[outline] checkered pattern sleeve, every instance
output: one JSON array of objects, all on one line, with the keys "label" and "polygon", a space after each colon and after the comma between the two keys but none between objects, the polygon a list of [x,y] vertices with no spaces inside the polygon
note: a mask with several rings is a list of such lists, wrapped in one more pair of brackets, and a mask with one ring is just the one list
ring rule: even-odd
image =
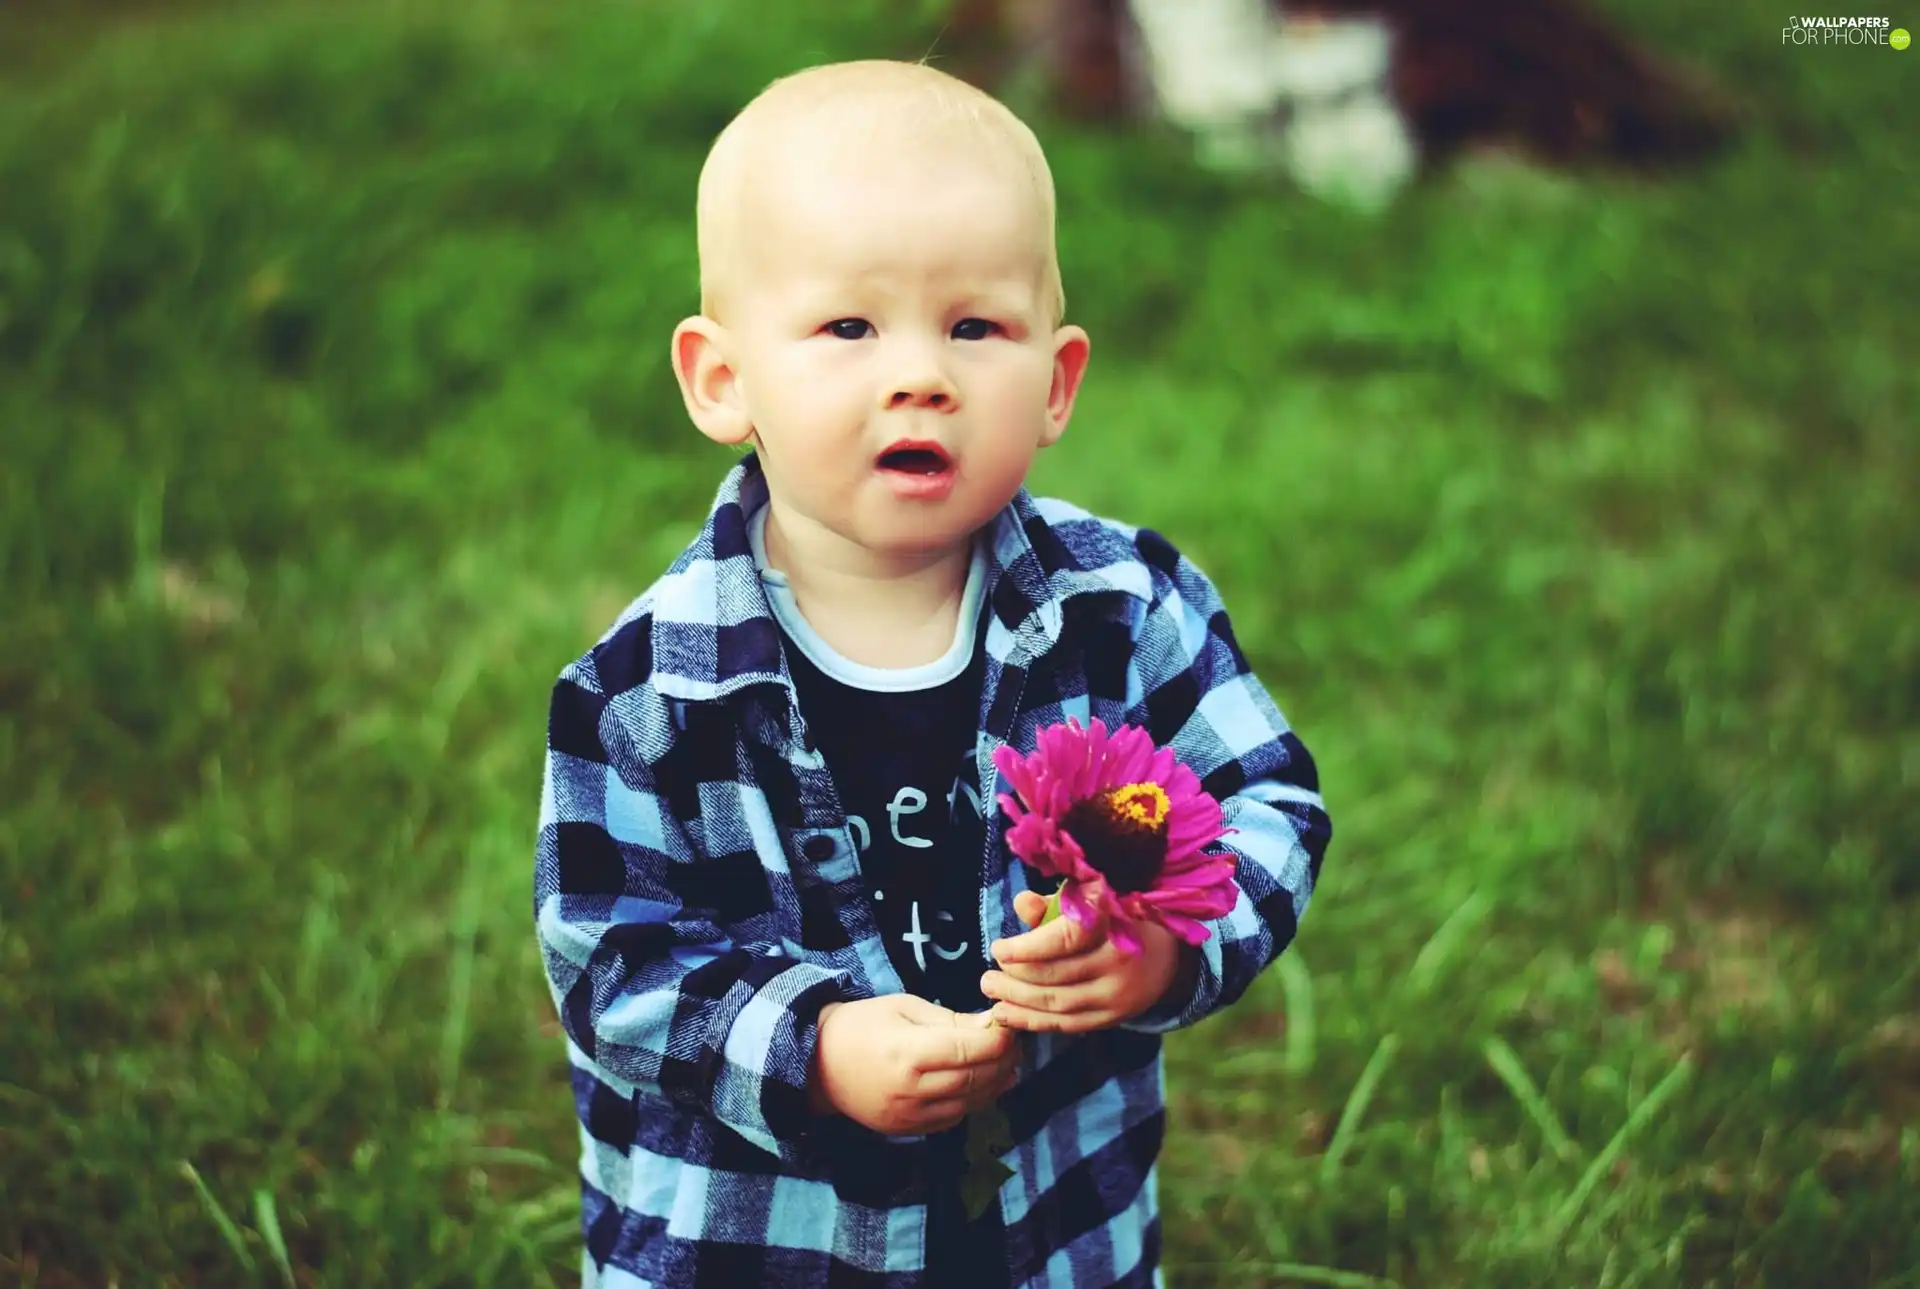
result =
[{"label": "checkered pattern sleeve", "polygon": [[1202,946],[1193,993],[1170,998],[1129,1027],[1159,1034],[1191,1025],[1237,1000],[1261,971],[1289,945],[1314,889],[1331,832],[1313,759],[1247,663],[1215,587],[1195,565],[1149,528],[1135,535],[1138,553],[1153,572],[1154,596],[1137,624],[1128,678],[1129,722],[1147,727],[1157,746],[1168,746],[1199,776],[1205,790],[1222,802],[1229,833],[1216,847],[1234,857],[1240,896],[1231,911],[1207,924],[1212,933]]},{"label": "checkered pattern sleeve", "polygon": [[669,806],[643,742],[673,738],[670,723],[637,716],[661,702],[648,686],[610,697],[601,690],[591,653],[565,670],[553,690],[535,866],[535,914],[550,988],[566,1034],[587,1060],[626,1084],[715,1118],[745,1139],[791,1164],[799,1158],[810,1122],[805,1090],[823,1006],[846,998],[846,974],[732,943],[723,928],[726,891]]}]

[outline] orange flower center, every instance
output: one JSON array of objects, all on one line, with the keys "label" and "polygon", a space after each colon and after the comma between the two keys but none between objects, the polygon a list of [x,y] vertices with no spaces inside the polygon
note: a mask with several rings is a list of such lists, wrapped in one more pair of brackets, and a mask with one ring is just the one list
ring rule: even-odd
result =
[{"label": "orange flower center", "polygon": [[1128,784],[1074,804],[1061,823],[1079,844],[1088,861],[1118,894],[1149,890],[1160,875],[1166,855],[1166,832],[1171,803],[1164,789],[1154,782]]},{"label": "orange flower center", "polygon": [[1118,820],[1125,820],[1153,832],[1164,832],[1170,801],[1164,789],[1155,782],[1126,784],[1105,794],[1103,799]]}]

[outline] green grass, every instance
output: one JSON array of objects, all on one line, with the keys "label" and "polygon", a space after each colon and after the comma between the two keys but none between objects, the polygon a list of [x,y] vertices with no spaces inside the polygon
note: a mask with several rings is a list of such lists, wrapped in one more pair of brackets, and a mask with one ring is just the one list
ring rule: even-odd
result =
[{"label": "green grass", "polygon": [[[1320,759],[1338,835],[1299,947],[1233,1012],[1171,1042],[1172,1125],[1162,1184],[1173,1285],[1920,1285],[1920,609],[1919,451],[1920,243],[1910,122],[1916,54],[1779,49],[1775,10],[1744,2],[1692,17],[1620,0],[1623,17],[1746,96],[1754,124],[1740,147],[1710,169],[1661,186],[1466,166],[1373,221],[1194,172],[1175,143],[1042,127],[1057,169],[1071,309],[1097,341],[1081,412],[1034,486],[1169,532],[1222,584],[1245,647]],[[770,5],[403,3],[340,8],[257,5],[35,36],[49,55],[0,98],[0,1279],[27,1286],[567,1284],[576,1259],[571,1103],[530,926],[530,857],[548,684],[694,531],[727,460],[687,427],[664,358],[671,323],[694,307],[691,188],[707,139],[765,78],[820,57],[923,51],[934,28],[873,0],[802,18]]]}]

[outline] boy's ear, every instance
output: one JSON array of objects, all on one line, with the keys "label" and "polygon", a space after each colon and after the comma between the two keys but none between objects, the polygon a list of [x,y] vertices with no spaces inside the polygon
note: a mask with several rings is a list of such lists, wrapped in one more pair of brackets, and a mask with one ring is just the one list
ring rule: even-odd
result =
[{"label": "boy's ear", "polygon": [[736,445],[747,440],[754,431],[737,372],[729,351],[731,338],[725,329],[708,317],[698,316],[685,319],[673,331],[671,360],[690,418],[703,435],[721,444]]},{"label": "boy's ear", "polygon": [[1047,423],[1040,446],[1047,447],[1058,441],[1067,427],[1090,355],[1090,340],[1086,332],[1078,326],[1065,326],[1055,332],[1052,381],[1048,396]]}]

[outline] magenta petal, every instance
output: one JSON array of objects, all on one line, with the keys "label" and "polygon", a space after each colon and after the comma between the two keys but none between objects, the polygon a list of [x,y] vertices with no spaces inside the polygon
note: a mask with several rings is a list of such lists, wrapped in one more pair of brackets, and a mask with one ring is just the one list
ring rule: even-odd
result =
[{"label": "magenta petal", "polygon": [[1069,795],[1076,801],[1095,794],[1106,752],[1108,739],[1104,725],[1096,719],[1088,731],[1076,737],[1069,775],[1065,780]]},{"label": "magenta petal", "polygon": [[1180,862],[1218,841],[1227,832],[1219,825],[1217,813],[1213,821],[1195,820],[1189,815],[1184,817],[1176,814],[1170,822],[1167,837],[1169,862]]},{"label": "magenta petal", "polygon": [[1193,892],[1217,888],[1232,890],[1237,889],[1235,881],[1238,866],[1231,858],[1208,856],[1205,863],[1188,866],[1172,876],[1163,872],[1152,888],[1142,895],[1153,896],[1164,893],[1170,895],[1186,895]]},{"label": "magenta petal", "polygon": [[1187,779],[1193,779],[1193,774],[1177,761],[1173,750],[1169,747],[1160,749],[1151,755],[1147,772],[1151,778],[1169,791],[1170,799],[1181,787],[1180,773],[1185,770]]},{"label": "magenta petal", "polygon": [[1047,867],[1051,849],[1048,838],[1043,830],[1045,821],[1029,814],[1006,831],[1005,838],[1009,850],[1021,860],[1043,869]]},{"label": "magenta petal", "polygon": [[1070,727],[1057,725],[1042,730],[1036,735],[1034,759],[1047,783],[1067,786],[1069,791],[1075,757],[1084,754],[1079,747],[1079,738]]},{"label": "magenta petal", "polygon": [[1072,876],[1088,871],[1082,851],[1072,838],[1049,819],[1037,814],[1029,814],[1007,830],[1006,837],[1008,848],[1018,857],[1042,872],[1053,875]]},{"label": "magenta petal", "polygon": [[1206,887],[1221,883],[1223,870],[1226,880],[1231,880],[1236,870],[1232,860],[1223,862],[1216,857],[1201,853],[1195,859],[1176,868],[1170,865],[1164,869],[1153,885],[1155,890],[1170,890]]},{"label": "magenta petal", "polygon": [[1186,845],[1178,846],[1170,844],[1162,868],[1162,880],[1169,876],[1187,873],[1210,858],[1207,852],[1197,846]]},{"label": "magenta petal", "polygon": [[1098,901],[1100,880],[1096,877],[1092,879],[1068,880],[1061,888],[1061,906],[1063,914],[1085,930],[1098,931],[1101,912],[1082,889],[1083,883],[1094,888],[1093,899]]},{"label": "magenta petal", "polygon": [[1202,790],[1189,794],[1170,796],[1170,814],[1173,820],[1188,827],[1201,826],[1219,826],[1225,817],[1219,802]]},{"label": "magenta petal", "polygon": [[1014,790],[1020,800],[1030,808],[1039,808],[1041,795],[1038,768],[1008,745],[1003,745],[994,752],[993,763],[1000,774]]},{"label": "magenta petal", "polygon": [[1138,957],[1143,953],[1143,946],[1134,932],[1131,920],[1117,914],[1112,919],[1109,936],[1114,945],[1129,956]]},{"label": "magenta petal", "polygon": [[1212,936],[1210,928],[1199,922],[1178,914],[1163,912],[1158,919],[1166,928],[1188,945],[1199,946]]},{"label": "magenta petal", "polygon": [[1203,790],[1198,777],[1190,767],[1175,758],[1171,748],[1160,750],[1164,760],[1160,767],[1160,780],[1167,788],[1170,794],[1182,799],[1202,794]]},{"label": "magenta petal", "polygon": [[1217,809],[1217,803],[1190,769],[1183,764],[1175,763],[1168,775],[1168,792],[1173,799],[1184,804],[1203,802]]},{"label": "magenta petal", "polygon": [[1128,784],[1154,781],[1150,771],[1152,756],[1152,743],[1145,731],[1133,726],[1125,726],[1112,738],[1105,770],[1097,787],[1097,791],[1108,791]]},{"label": "magenta petal", "polygon": [[1176,825],[1169,828],[1167,839],[1167,863],[1180,864],[1190,862],[1194,855],[1205,853],[1205,849],[1224,835],[1220,829],[1208,827],[1180,827]]},{"label": "magenta petal", "polygon": [[1229,880],[1207,886],[1162,890],[1149,893],[1149,903],[1158,911],[1204,918],[1215,918],[1230,912],[1237,902],[1238,894],[1237,887]]},{"label": "magenta petal", "polygon": [[1056,777],[1051,777],[1047,783],[1046,807],[1049,814],[1056,819],[1062,819],[1077,799],[1070,784]]},{"label": "magenta petal", "polygon": [[1226,831],[1213,826],[1196,825],[1189,819],[1183,819],[1176,816],[1169,829],[1168,836],[1169,855],[1177,853],[1184,857],[1211,847]]}]

